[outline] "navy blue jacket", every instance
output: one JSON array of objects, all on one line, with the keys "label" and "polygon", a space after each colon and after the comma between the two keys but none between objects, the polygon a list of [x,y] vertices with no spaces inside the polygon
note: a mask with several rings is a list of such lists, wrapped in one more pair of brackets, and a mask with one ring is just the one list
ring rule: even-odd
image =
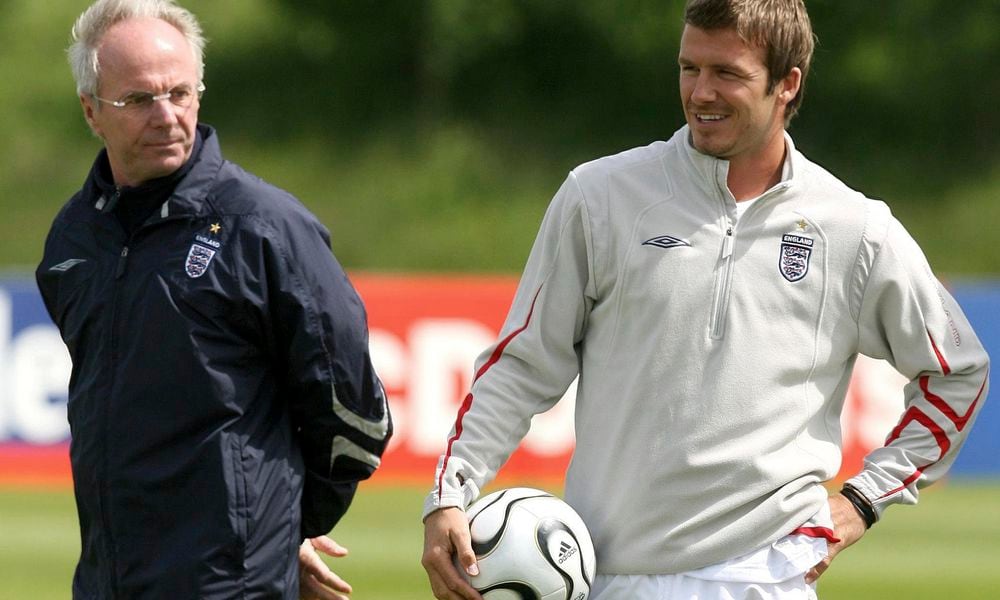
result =
[{"label": "navy blue jacket", "polygon": [[70,451],[83,550],[73,582],[74,599],[298,598],[297,549],[302,539],[328,533],[347,509],[358,483],[373,473],[392,431],[385,395],[369,358],[365,308],[330,251],[329,233],[296,199],[223,159],[214,130],[201,124],[202,149],[167,201],[129,236],[110,210],[116,199],[101,193],[93,170],[84,187],[68,202],[54,220],[36,276],[44,301],[70,352],[73,365],[67,406],[72,438]]}]

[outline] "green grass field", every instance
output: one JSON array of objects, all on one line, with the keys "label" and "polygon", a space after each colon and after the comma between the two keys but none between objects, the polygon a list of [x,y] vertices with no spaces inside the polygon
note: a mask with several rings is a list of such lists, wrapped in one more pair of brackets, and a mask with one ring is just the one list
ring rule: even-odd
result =
[{"label": "green grass field", "polygon": [[[819,584],[820,597],[824,600],[988,600],[1000,598],[1000,483],[951,483],[926,490],[918,507],[896,507],[857,545],[840,556]],[[419,518],[423,489],[374,486],[362,488],[350,512],[332,536],[351,550],[350,556],[333,562],[334,569],[354,586],[354,597],[363,600],[412,600],[432,598],[419,563],[423,537]],[[0,489],[0,600],[43,600],[68,598],[72,571],[80,547],[72,493]]]}]

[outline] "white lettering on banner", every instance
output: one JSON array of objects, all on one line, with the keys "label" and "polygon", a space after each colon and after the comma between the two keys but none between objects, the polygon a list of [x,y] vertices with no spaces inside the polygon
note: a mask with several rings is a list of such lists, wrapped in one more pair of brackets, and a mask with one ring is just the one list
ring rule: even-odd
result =
[{"label": "white lettering on banner", "polygon": [[10,405],[10,424],[21,440],[36,444],[48,444],[60,442],[68,438],[70,433],[67,418],[66,393],[72,367],[70,356],[55,327],[51,326],[35,325],[21,331],[11,345],[12,392],[14,401]]},{"label": "white lettering on banner", "polygon": [[[441,452],[462,400],[471,385],[476,358],[496,341],[498,333],[474,319],[425,319],[413,321],[404,341],[388,330],[371,328],[370,347],[375,368],[390,394],[395,431],[389,450],[402,446],[416,455],[438,456]],[[55,327],[49,323],[32,325],[12,336],[12,305],[9,295],[0,290],[0,441],[19,440],[36,444],[57,443],[69,439],[65,397],[72,366],[68,353]],[[535,417],[524,443],[529,450],[540,455],[559,455],[571,449],[574,440],[572,422],[575,381],[564,399],[551,410]]]},{"label": "white lettering on banner", "polygon": [[[436,457],[441,454],[461,403],[471,386],[476,357],[496,342],[498,333],[474,320],[466,319],[427,319],[415,321],[407,333],[407,344],[389,331],[373,328],[370,333],[370,350],[375,368],[390,395],[395,433],[389,447],[390,451],[403,443],[413,454]],[[561,401],[552,409],[535,417],[524,441],[525,448],[538,455],[561,455],[572,449],[575,440],[573,425],[576,384],[575,379]]]},{"label": "white lettering on banner", "polygon": [[66,415],[66,391],[71,371],[70,356],[55,327],[51,325],[33,325],[22,330],[12,337],[13,312],[10,296],[0,291],[0,440],[16,439],[35,444],[47,444],[61,442],[69,438],[69,427]]},{"label": "white lettering on banner", "polygon": [[392,413],[392,419],[394,432],[387,449],[390,453],[407,437],[407,413],[408,403],[399,403],[398,390],[406,390],[409,365],[408,352],[406,346],[398,337],[387,331],[371,328],[369,336],[369,348],[374,368],[387,392],[389,402]]},{"label": "white lettering on banner", "polygon": [[[436,457],[442,453],[459,408],[472,383],[477,356],[497,342],[498,332],[472,318],[430,318],[412,320],[403,332],[372,327],[370,334],[370,347],[374,366],[390,395],[395,431],[389,450],[399,450],[419,457]],[[18,440],[36,444],[58,443],[69,439],[65,395],[71,371],[70,357],[55,327],[49,323],[32,325],[14,333],[12,296],[0,287],[0,442]],[[885,362],[859,356],[842,418],[844,447],[880,447],[902,412],[905,378]],[[574,443],[573,421],[576,387],[575,380],[561,400],[549,411],[535,416],[522,446],[538,456],[559,456],[571,450]]]},{"label": "white lettering on banner", "polygon": [[552,409],[546,412],[535,416],[532,421],[531,428],[524,440],[524,447],[534,453],[543,456],[556,456],[569,451],[575,446],[575,429],[574,420],[577,379],[574,379],[563,396]]},{"label": "white lettering on banner", "polygon": [[9,397],[10,379],[7,372],[10,367],[7,357],[7,349],[11,334],[12,309],[9,296],[0,288],[0,441],[4,441],[10,436],[7,424],[7,409],[11,402]]},{"label": "white lettering on banner", "polygon": [[441,455],[450,429],[455,421],[457,409],[472,383],[476,356],[496,341],[496,332],[477,322],[465,319],[426,319],[416,321],[407,334],[412,359],[409,376],[407,404],[410,408],[407,436],[408,446],[414,453],[424,455]]}]

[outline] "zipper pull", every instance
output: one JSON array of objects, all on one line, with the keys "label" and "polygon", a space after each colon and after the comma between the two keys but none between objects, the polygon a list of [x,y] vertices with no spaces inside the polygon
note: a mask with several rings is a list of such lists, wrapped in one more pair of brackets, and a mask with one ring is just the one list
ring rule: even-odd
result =
[{"label": "zipper pull", "polygon": [[128,256],[129,250],[128,246],[124,246],[120,255],[116,271],[115,278],[120,279],[124,273]]},{"label": "zipper pull", "polygon": [[112,212],[115,208],[120,199],[121,193],[121,186],[116,186],[114,193],[105,205],[102,212],[108,213]]},{"label": "zipper pull", "polygon": [[732,227],[729,227],[726,232],[724,239],[723,247],[722,252],[722,258],[725,259],[731,256],[733,252],[733,231]]}]

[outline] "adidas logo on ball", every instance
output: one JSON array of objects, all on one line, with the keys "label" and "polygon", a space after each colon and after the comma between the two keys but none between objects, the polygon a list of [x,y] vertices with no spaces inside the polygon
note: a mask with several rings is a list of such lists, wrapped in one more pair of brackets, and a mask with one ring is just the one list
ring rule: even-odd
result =
[{"label": "adidas logo on ball", "polygon": [[564,563],[564,562],[577,552],[577,548],[574,547],[565,542],[560,542],[560,548],[558,562],[560,564]]},{"label": "adidas logo on ball", "polygon": [[485,600],[496,600],[516,598],[527,600],[588,600],[596,568],[592,539],[582,519],[568,504],[547,492],[521,487],[502,490],[488,495],[469,506],[466,512],[469,519],[472,546],[479,568],[479,575],[468,578],[471,585],[480,592]]}]

